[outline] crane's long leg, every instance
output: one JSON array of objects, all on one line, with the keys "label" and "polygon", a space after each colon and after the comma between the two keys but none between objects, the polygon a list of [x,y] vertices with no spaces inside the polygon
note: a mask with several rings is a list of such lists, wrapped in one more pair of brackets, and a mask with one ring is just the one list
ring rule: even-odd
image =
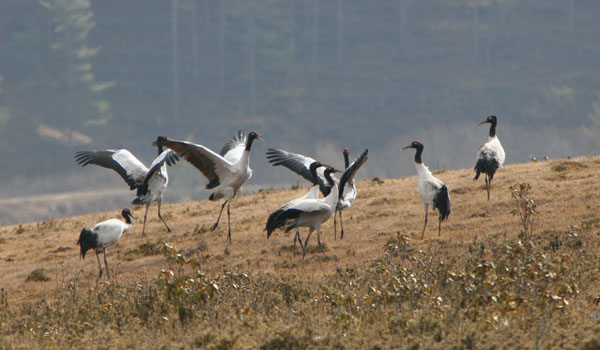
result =
[{"label": "crane's long leg", "polygon": [[442,219],[442,215],[440,215],[439,218],[438,234],[438,237],[441,237],[441,227]]},{"label": "crane's long leg", "polygon": [[492,179],[488,180],[488,176],[486,173],[486,177],[485,180],[487,193],[488,201],[490,200],[490,192],[491,180]]},{"label": "crane's long leg", "polygon": [[151,202],[148,202],[146,205],[146,209],[144,217],[143,226],[142,235],[142,239],[145,235],[145,228],[147,215]]},{"label": "crane's long leg", "polygon": [[336,240],[337,234],[337,214],[338,210],[335,210],[334,215],[334,240]]},{"label": "crane's long leg", "polygon": [[341,239],[343,239],[344,233],[343,223],[342,216],[342,212],[343,211],[339,210],[340,221],[341,231]]},{"label": "crane's long leg", "polygon": [[319,246],[321,249],[323,254],[325,254],[324,248],[321,243],[320,238],[320,226],[317,230],[318,238],[318,242]]},{"label": "crane's long leg", "polygon": [[230,218],[230,205],[231,201],[228,201],[227,209],[228,225],[228,240],[230,244],[231,242],[231,235]]},{"label": "crane's long leg", "polygon": [[106,248],[103,248],[104,260],[105,265],[107,274],[107,279],[110,279],[110,275],[109,270],[107,263],[106,254]]},{"label": "crane's long leg", "polygon": [[228,200],[226,200],[223,204],[220,211],[219,215],[216,222],[215,223],[211,228],[211,231],[214,231],[218,225],[218,224],[220,220],[221,215],[225,206],[228,202]]},{"label": "crane's long leg", "polygon": [[99,280],[102,276],[103,272],[101,264],[99,257],[98,251],[96,249],[95,252],[97,257],[99,268],[99,274],[97,279],[97,283]]},{"label": "crane's long leg", "polygon": [[162,201],[160,198],[157,202],[158,208],[158,215],[159,217],[166,227],[168,231],[168,232],[172,232],[171,228],[169,226],[166,222],[161,215],[160,208],[161,210]]},{"label": "crane's long leg", "polygon": [[304,259],[304,255],[305,257],[308,241],[309,239],[314,230],[311,226],[307,237],[304,244],[303,251],[303,257]]},{"label": "crane's long leg", "polygon": [[296,228],[296,233],[294,237],[294,243],[293,254],[295,257],[296,253],[296,242],[298,241],[300,245],[304,252],[304,246],[302,242],[302,240],[300,236],[300,229],[298,228]]},{"label": "crane's long leg", "polygon": [[428,219],[428,204],[425,204],[425,221],[422,233],[422,235],[421,239],[425,238],[424,237],[424,234],[425,232]]}]

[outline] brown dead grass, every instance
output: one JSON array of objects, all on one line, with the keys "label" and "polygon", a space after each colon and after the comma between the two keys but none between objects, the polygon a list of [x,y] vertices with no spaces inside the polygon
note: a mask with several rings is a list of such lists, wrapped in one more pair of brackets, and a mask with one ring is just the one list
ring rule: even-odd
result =
[{"label": "brown dead grass", "polygon": [[[220,204],[204,201],[163,205],[162,213],[174,232],[168,233],[156,215],[156,206],[152,207],[148,217],[145,240],[141,239],[142,208],[136,208],[134,226],[116,246],[108,249],[108,259],[114,283],[128,284],[154,280],[166,266],[165,257],[159,253],[161,242],[167,242],[176,247],[186,257],[199,259],[203,273],[217,274],[229,271],[247,271],[261,275],[273,275],[280,279],[302,284],[329,281],[341,270],[354,269],[382,256],[387,242],[398,234],[409,237],[415,252],[422,250],[439,250],[447,256],[461,256],[460,250],[474,242],[515,237],[520,232],[519,221],[509,213],[514,206],[508,186],[521,182],[529,182],[532,188],[530,195],[535,199],[540,213],[534,233],[562,231],[573,225],[597,225],[599,220],[600,186],[600,169],[598,157],[587,157],[578,159],[510,165],[497,172],[492,188],[491,201],[487,201],[483,181],[473,182],[473,170],[444,171],[438,175],[447,185],[451,192],[452,212],[448,220],[443,223],[441,237],[437,236],[437,216],[430,213],[430,221],[423,241],[419,240],[424,218],[423,205],[418,195],[416,177],[361,181],[357,186],[359,194],[353,206],[344,213],[345,235],[343,240],[334,240],[332,219],[325,224],[321,239],[326,247],[325,256],[316,248],[316,234],[312,237],[306,259],[292,255],[293,235],[276,232],[269,240],[263,230],[268,214],[287,201],[303,195],[307,188],[282,191],[269,189],[235,199],[232,206],[232,245],[226,241],[226,216],[215,233],[209,230],[219,211]],[[119,210],[108,213],[98,213],[63,219],[48,219],[41,222],[4,227],[0,228],[0,287],[5,290],[6,304],[17,305],[53,297],[64,283],[76,283],[79,289],[93,291],[96,285],[97,265],[94,253],[82,261],[76,244],[81,228],[119,215]],[[213,326],[205,325],[207,330],[188,342],[201,348],[205,342],[218,349],[220,342],[232,341],[235,337],[216,338],[208,331]],[[274,338],[272,330],[269,336],[274,347],[281,341],[287,344],[314,345],[314,337],[304,342],[298,334],[280,333]],[[42,268],[49,281],[42,282],[27,281],[31,273]],[[362,343],[362,348],[390,344],[385,340]],[[456,348],[473,348],[467,334]],[[372,333],[349,334],[349,338],[377,337],[377,332]],[[269,335],[269,331],[259,327],[257,337]],[[236,342],[260,345],[259,339]],[[171,343],[173,337],[160,334],[164,342]],[[409,327],[412,321],[398,320],[399,324]],[[191,338],[184,330],[177,330],[183,338]],[[254,321],[258,324],[270,324],[273,320]],[[234,344],[220,344],[223,348],[235,348]],[[254,317],[268,319],[268,314]],[[518,338],[510,344],[520,344]]]}]

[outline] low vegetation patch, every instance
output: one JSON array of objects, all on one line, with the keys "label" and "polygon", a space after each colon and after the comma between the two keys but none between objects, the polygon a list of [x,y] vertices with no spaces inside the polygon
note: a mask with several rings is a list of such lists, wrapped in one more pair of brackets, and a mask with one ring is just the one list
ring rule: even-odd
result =
[{"label": "low vegetation patch", "polygon": [[[136,283],[104,282],[93,288],[82,288],[83,281],[74,280],[60,284],[50,298],[12,305],[5,296],[0,299],[4,307],[0,308],[0,340],[35,346],[74,347],[88,346],[101,347],[101,342],[88,343],[88,339],[102,339],[109,333],[124,344],[139,335],[136,347],[170,343],[173,335],[189,347],[234,348],[249,346],[264,349],[349,348],[359,345],[379,344],[383,349],[394,343],[398,348],[457,348],[503,347],[509,334],[523,344],[553,347],[559,345],[576,327],[582,338],[592,338],[600,323],[580,314],[582,310],[593,310],[598,297],[595,274],[598,268],[598,243],[593,224],[584,227],[573,227],[563,231],[531,234],[526,242],[515,238],[481,240],[451,248],[415,249],[411,237],[398,233],[390,238],[382,249],[381,256],[358,265],[340,268],[333,274],[316,279],[279,276],[271,273],[243,271],[203,272],[197,260],[187,258],[171,245],[163,243],[158,250],[165,258],[165,267],[153,281]],[[30,274],[30,280],[46,280],[42,269]],[[594,345],[591,339],[586,346]]]},{"label": "low vegetation patch", "polygon": [[589,167],[587,165],[580,162],[570,161],[562,161],[557,164],[553,166],[552,165],[552,170],[556,172],[562,172],[567,171],[573,169],[580,169]]},{"label": "low vegetation patch", "polygon": [[38,268],[40,269],[36,269],[29,274],[26,279],[26,282],[42,282],[49,281],[50,279],[47,275],[45,270],[42,268]]}]

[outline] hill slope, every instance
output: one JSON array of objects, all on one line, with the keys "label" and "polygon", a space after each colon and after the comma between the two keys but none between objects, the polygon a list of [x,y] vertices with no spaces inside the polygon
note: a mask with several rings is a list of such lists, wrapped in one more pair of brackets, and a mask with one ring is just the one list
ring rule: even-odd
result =
[{"label": "hill slope", "polygon": [[[441,237],[437,237],[437,216],[432,214],[423,242],[419,239],[424,217],[422,202],[418,196],[416,177],[376,181],[366,180],[357,184],[359,194],[354,206],[344,213],[345,238],[334,240],[332,220],[325,225],[322,240],[327,248],[324,256],[316,247],[316,237],[311,238],[309,252],[303,260],[300,254],[293,258],[291,247],[293,235],[276,232],[268,241],[263,230],[268,214],[288,200],[302,195],[307,189],[279,191],[266,189],[254,194],[237,198],[232,206],[232,245],[226,242],[226,220],[213,233],[209,230],[221,205],[207,201],[182,203],[163,206],[163,215],[174,231],[168,234],[157,217],[154,205],[148,215],[147,241],[141,239],[142,208],[136,208],[134,226],[115,247],[108,249],[108,259],[116,285],[127,285],[137,281],[148,281],[158,277],[167,264],[164,257],[156,252],[165,241],[178,249],[185,257],[198,258],[201,270],[211,276],[226,272],[249,273],[256,278],[271,276],[287,283],[312,284],[317,283],[324,288],[348,271],[365,269],[367,275],[370,262],[389,263],[388,259],[379,261],[395,239],[409,243],[411,248],[404,253],[435,257],[442,256],[449,261],[461,261],[461,256],[471,254],[473,249],[482,251],[481,259],[498,242],[516,238],[521,229],[518,219],[509,213],[515,206],[508,186],[527,181],[531,186],[530,196],[534,199],[541,214],[537,219],[534,232],[537,245],[548,244],[557,233],[575,230],[591,243],[585,254],[598,254],[597,233],[600,229],[598,209],[600,186],[600,157],[587,157],[574,159],[511,165],[499,170],[492,186],[491,201],[487,202],[483,181],[473,182],[473,170],[443,171],[436,175],[449,185],[453,212],[443,225]],[[70,281],[82,289],[94,290],[97,273],[97,264],[91,252],[85,260],[81,260],[76,242],[81,228],[120,214],[116,211],[108,213],[100,213],[57,220],[50,219],[31,224],[0,228],[0,286],[5,289],[6,304],[18,305],[57,295],[53,288]],[[33,271],[41,267],[50,282],[25,282]],[[237,343],[261,345],[254,336],[246,335]],[[590,269],[597,270],[598,261],[583,261]],[[585,290],[580,284],[581,293],[593,297],[597,292]],[[397,266],[411,266],[409,261],[400,260]],[[182,338],[193,337],[182,331]],[[229,327],[238,327],[234,321]]]},{"label": "hill slope", "polygon": [[[515,207],[508,187],[519,182],[529,182],[532,188],[531,197],[535,199],[541,213],[535,232],[565,229],[570,226],[598,217],[598,194],[600,190],[600,157],[590,157],[567,160],[511,165],[499,171],[492,186],[491,202],[486,201],[484,181],[472,182],[473,173],[470,169],[443,172],[438,175],[450,188],[452,212],[449,218],[442,226],[442,237],[437,237],[437,214],[431,215],[424,242],[419,240],[424,218],[423,206],[417,191],[417,177],[385,179],[382,185],[368,179],[357,184],[359,195],[352,208],[345,212],[346,235],[344,240],[333,240],[333,223],[330,219],[324,226],[322,240],[326,246],[328,259],[322,259],[321,254],[311,253],[303,260],[299,257],[294,258],[288,249],[293,241],[293,235],[276,232],[269,241],[263,231],[268,215],[288,200],[301,196],[307,189],[276,191],[267,189],[255,194],[237,198],[232,205],[232,245],[227,245],[225,233],[227,228],[225,219],[213,234],[209,229],[218,215],[220,204],[203,201],[164,205],[163,215],[174,231],[168,234],[156,215],[156,206],[152,206],[148,214],[147,242],[140,239],[144,208],[135,208],[134,226],[114,248],[108,250],[108,258],[122,280],[154,277],[165,260],[161,257],[141,257],[131,252],[146,244],[152,245],[158,242],[167,242],[191,254],[201,246],[201,255],[211,257],[203,260],[205,269],[231,269],[245,268],[281,273],[304,274],[308,273],[329,274],[339,266],[351,265],[380,255],[385,242],[397,232],[411,236],[417,246],[468,242],[478,237],[516,234],[521,228],[518,219],[509,213]],[[76,243],[81,228],[120,215],[120,210],[106,213],[99,213],[64,219],[50,219],[36,223],[0,228],[0,285],[7,286],[12,296],[39,292],[37,286],[24,283],[28,274],[40,266],[48,269],[50,275],[59,274],[64,265],[71,271],[82,269],[91,282],[95,281],[97,268],[94,256],[81,261]],[[285,263],[295,265],[294,269],[281,268]],[[315,236],[309,243],[311,247],[317,244]]]}]

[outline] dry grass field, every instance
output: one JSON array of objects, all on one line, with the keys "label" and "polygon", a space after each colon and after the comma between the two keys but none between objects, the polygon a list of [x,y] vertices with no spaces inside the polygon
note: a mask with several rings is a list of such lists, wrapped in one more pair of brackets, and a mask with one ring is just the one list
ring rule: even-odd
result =
[{"label": "dry grass field", "polygon": [[[497,172],[488,203],[482,179],[474,183],[472,169],[438,172],[451,191],[452,213],[442,227],[441,238],[437,234],[437,214],[431,214],[424,240],[419,240],[425,212],[417,191],[417,177],[360,181],[357,185],[359,195],[352,208],[344,212],[345,238],[334,240],[332,219],[326,223],[322,237],[327,253],[321,254],[313,234],[306,257],[292,254],[293,233],[276,232],[269,240],[263,230],[268,214],[283,203],[304,193],[307,188],[283,191],[267,189],[237,198],[232,204],[232,244],[226,244],[226,216],[215,233],[210,231],[221,204],[205,201],[163,205],[163,215],[174,231],[168,234],[156,215],[156,206],[151,207],[145,239],[140,238],[144,207],[134,209],[134,226],[115,246],[106,250],[112,279],[96,283],[98,268],[93,251],[82,261],[76,244],[81,228],[118,215],[121,210],[0,228],[0,349],[65,348],[128,349],[309,349],[600,349],[600,156],[573,159],[510,165]],[[528,196],[535,200],[538,212],[532,234],[524,235],[520,219],[510,213],[516,206],[509,186],[526,182],[531,185]]]}]

